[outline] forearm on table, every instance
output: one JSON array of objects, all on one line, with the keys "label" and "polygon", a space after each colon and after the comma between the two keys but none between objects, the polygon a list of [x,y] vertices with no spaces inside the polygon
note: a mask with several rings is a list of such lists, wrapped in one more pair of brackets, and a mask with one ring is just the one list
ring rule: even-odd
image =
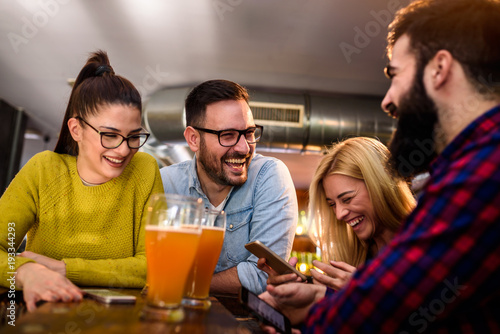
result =
[{"label": "forearm on table", "polygon": [[[14,254],[0,251],[0,286],[9,287],[12,283],[16,281],[12,281],[13,277],[17,277],[15,273],[17,273],[20,267],[27,263],[35,263],[35,261],[31,259],[16,257],[18,256],[11,256]],[[8,261],[10,257],[11,261]]]},{"label": "forearm on table", "polygon": [[146,259],[144,255],[119,259],[111,259],[91,260],[74,258],[62,260],[66,263],[66,277],[74,283],[78,285],[91,286],[123,287],[134,288],[139,288],[144,286],[146,282]]},{"label": "forearm on table", "polygon": [[222,294],[238,294],[241,284],[240,279],[239,281],[237,267],[233,267],[231,268],[213,275],[210,288],[210,292],[217,294],[217,293]]}]

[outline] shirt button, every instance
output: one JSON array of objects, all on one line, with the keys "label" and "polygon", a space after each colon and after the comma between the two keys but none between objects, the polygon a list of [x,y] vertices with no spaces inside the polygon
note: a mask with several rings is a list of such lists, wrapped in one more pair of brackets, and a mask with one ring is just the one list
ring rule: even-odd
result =
[{"label": "shirt button", "polygon": [[232,228],[233,228],[233,224],[230,224],[229,227]]}]

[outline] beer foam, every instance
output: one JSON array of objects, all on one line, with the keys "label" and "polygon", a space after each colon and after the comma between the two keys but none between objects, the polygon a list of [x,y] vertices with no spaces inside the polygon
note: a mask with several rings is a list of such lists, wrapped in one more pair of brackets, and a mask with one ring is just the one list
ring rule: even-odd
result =
[{"label": "beer foam", "polygon": [[179,233],[200,234],[201,234],[201,229],[196,225],[191,225],[171,226],[146,225],[146,231],[153,231],[164,232]]},{"label": "beer foam", "polygon": [[215,226],[202,226],[204,225],[200,226],[203,228],[201,229],[207,229],[219,231],[224,231],[225,229],[221,227]]}]

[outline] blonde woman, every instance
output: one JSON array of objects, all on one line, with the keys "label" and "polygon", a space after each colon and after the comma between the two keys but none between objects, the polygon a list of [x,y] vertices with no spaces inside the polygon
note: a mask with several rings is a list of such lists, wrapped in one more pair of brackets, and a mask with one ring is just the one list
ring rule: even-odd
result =
[{"label": "blonde woman", "polygon": [[[344,286],[358,266],[376,255],[393,237],[402,222],[415,206],[415,200],[407,183],[392,170],[387,163],[390,155],[388,149],[377,140],[364,137],[357,137],[348,139],[334,145],[323,158],[316,170],[309,191],[309,214],[311,222],[311,237],[321,249],[324,263],[319,261],[313,261],[314,265],[326,274],[325,276],[312,268],[311,273],[315,281],[337,290]],[[264,264],[266,259],[259,259],[258,267],[269,274],[268,284],[276,285],[301,279],[294,274],[279,275]],[[290,258],[290,264],[295,265],[298,259]]]},{"label": "blonde woman", "polygon": [[368,259],[374,257],[393,237],[402,222],[415,206],[415,200],[407,183],[388,166],[389,151],[383,144],[373,138],[357,137],[345,140],[333,146],[324,157],[317,168],[309,189],[309,213],[313,226],[311,235],[321,249],[324,263],[317,261],[312,262],[316,267],[324,271],[327,275],[323,275],[312,269],[311,274],[317,281],[337,290],[342,287],[356,269]]}]

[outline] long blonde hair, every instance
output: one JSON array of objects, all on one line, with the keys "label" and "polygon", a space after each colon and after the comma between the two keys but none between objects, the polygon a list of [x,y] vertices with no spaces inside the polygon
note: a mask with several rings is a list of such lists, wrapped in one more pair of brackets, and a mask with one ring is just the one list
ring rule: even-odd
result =
[{"label": "long blonde hair", "polygon": [[311,223],[311,236],[321,249],[323,261],[333,260],[345,262],[356,267],[365,262],[368,254],[368,244],[360,240],[350,227],[345,222],[337,220],[332,209],[328,204],[323,186],[323,180],[326,176],[336,174],[348,176],[364,181],[374,208],[376,219],[376,228],[381,228],[396,232],[403,221],[415,206],[415,200],[409,188],[408,184],[391,169],[387,162],[390,154],[387,148],[377,140],[364,137],[357,137],[348,139],[334,145],[323,158],[317,168],[309,190],[309,215]]}]

